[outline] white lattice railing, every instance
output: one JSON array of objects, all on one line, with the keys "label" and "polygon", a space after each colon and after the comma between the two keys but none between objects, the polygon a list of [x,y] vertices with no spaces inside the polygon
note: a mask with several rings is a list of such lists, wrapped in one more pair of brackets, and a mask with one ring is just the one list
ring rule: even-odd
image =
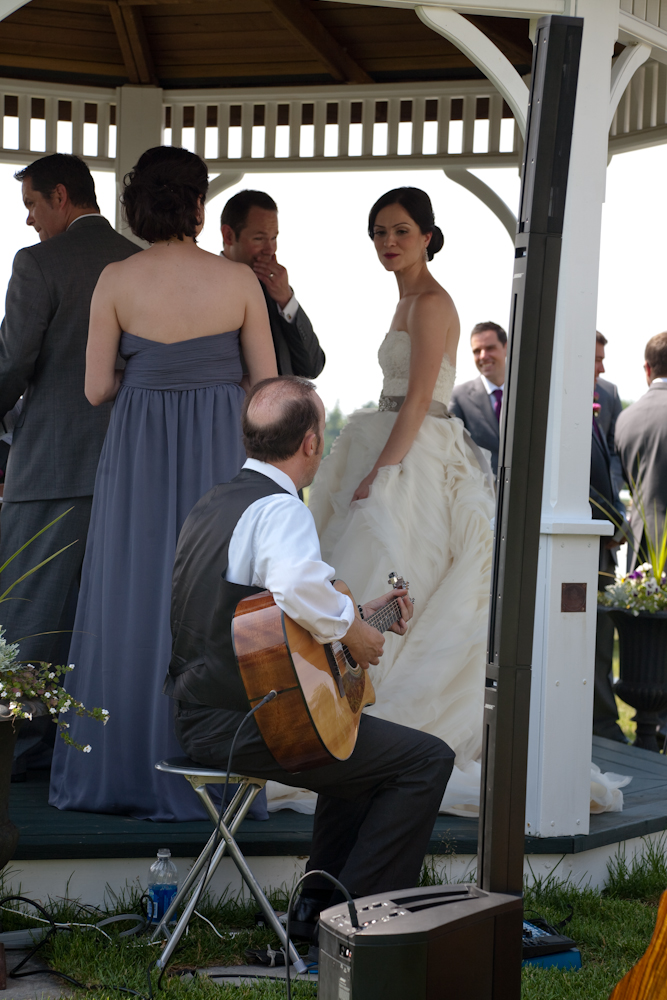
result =
[{"label": "white lattice railing", "polygon": [[510,109],[486,80],[454,83],[315,88],[260,91],[220,91],[217,95],[199,91],[166,91],[164,95],[165,113],[165,141],[193,149],[206,159],[212,169],[239,168],[261,170],[311,170],[316,164],[331,169],[379,169],[404,165],[406,161],[471,164],[494,166],[517,164],[519,138]]},{"label": "white lattice railing", "polygon": [[610,153],[623,152],[667,141],[667,66],[654,60],[649,60],[635,72],[620,101],[610,129]]},{"label": "white lattice railing", "polygon": [[[334,170],[399,168],[403,166],[514,166],[518,163],[520,139],[513,117],[499,94],[484,80],[451,83],[269,90],[165,91],[163,95],[163,136],[166,143],[183,145],[205,157],[211,171]],[[117,90],[109,88],[91,88],[0,79],[0,162],[23,164],[44,154],[58,151],[82,154],[93,169],[116,170]],[[637,70],[619,105],[610,132],[611,154],[667,141],[667,66],[652,60]]]},{"label": "white lattice railing", "polygon": [[39,83],[27,83],[5,79],[0,81],[0,161],[21,164],[47,153],[59,152],[72,152],[83,156],[98,169],[115,169],[116,144],[116,90],[103,88],[94,89]]},{"label": "white lattice railing", "polygon": [[[164,142],[187,147],[205,157],[211,169],[310,170],[321,164],[330,169],[380,169],[412,162],[505,165],[517,164],[519,138],[511,113],[495,90],[486,81],[467,81],[462,84],[362,87],[240,91],[164,91]],[[117,91],[0,80],[0,160],[19,164],[54,151],[78,153],[97,169],[115,169]]]}]

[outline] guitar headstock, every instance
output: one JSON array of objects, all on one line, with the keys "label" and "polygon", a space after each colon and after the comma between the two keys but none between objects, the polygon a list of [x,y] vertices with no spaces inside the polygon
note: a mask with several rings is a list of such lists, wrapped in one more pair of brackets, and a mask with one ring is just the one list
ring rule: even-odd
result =
[{"label": "guitar headstock", "polygon": [[396,575],[395,571],[391,571],[388,578],[388,584],[394,589],[409,589],[409,583],[403,580],[403,578]]}]

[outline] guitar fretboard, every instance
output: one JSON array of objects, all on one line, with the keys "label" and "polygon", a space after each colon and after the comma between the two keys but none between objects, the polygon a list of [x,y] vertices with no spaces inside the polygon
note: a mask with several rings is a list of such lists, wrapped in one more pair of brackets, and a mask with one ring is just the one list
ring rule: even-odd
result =
[{"label": "guitar fretboard", "polygon": [[387,631],[391,626],[402,617],[401,611],[399,607],[398,600],[394,600],[386,605],[382,608],[366,619],[366,623],[372,626],[381,632]]}]

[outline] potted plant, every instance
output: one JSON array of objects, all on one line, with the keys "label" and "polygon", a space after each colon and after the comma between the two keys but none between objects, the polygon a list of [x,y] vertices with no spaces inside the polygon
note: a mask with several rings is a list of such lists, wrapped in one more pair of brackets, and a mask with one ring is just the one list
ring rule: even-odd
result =
[{"label": "potted plant", "polygon": [[667,515],[660,531],[657,515],[653,518],[653,533],[649,528],[639,484],[631,481],[632,498],[644,526],[644,545],[638,547],[639,558],[645,560],[635,570],[620,577],[598,594],[598,605],[611,615],[619,637],[620,676],[614,687],[621,699],[636,709],[637,727],[635,746],[658,752],[657,735],[658,713],[667,709]]},{"label": "potted plant", "polygon": [[[5,637],[5,630],[0,626],[0,870],[13,855],[18,839],[18,830],[9,818],[8,804],[13,754],[18,729],[23,720],[39,715],[50,715],[58,726],[60,735],[68,744],[83,752],[90,752],[92,747],[78,744],[68,735],[69,723],[63,717],[69,712],[94,718],[106,724],[109,713],[101,708],[88,709],[64,690],[61,682],[65,675],[74,669],[74,664],[58,665],[43,662],[31,663],[21,660],[19,642],[8,643]],[[9,594],[17,584],[60,554],[64,547],[17,579],[0,596],[0,603],[10,599]],[[66,511],[35,535],[0,567],[0,575],[16,556],[69,511]]]}]

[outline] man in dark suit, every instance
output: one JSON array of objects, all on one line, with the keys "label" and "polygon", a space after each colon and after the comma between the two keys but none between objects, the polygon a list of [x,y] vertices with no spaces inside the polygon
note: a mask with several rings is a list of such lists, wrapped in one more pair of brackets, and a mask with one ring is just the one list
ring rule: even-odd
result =
[{"label": "man in dark suit", "polygon": [[[646,345],[644,370],[649,388],[643,396],[620,414],[616,424],[615,441],[626,482],[634,481],[638,486],[651,538],[660,537],[664,526],[667,507],[667,331],[653,337]],[[636,552],[641,549],[639,556],[635,555],[633,563],[645,561],[646,547],[643,521],[637,505],[633,502],[630,521]]]},{"label": "man in dark suit", "polygon": [[[617,419],[623,408],[618,389],[616,385],[598,376],[595,392],[595,401],[599,407],[597,414],[597,423],[607,442],[611,458],[611,471],[613,484],[618,493],[623,488],[624,482],[620,459],[616,451],[614,438]],[[599,331],[596,335],[596,342],[606,346],[608,341]]]},{"label": "man in dark suit", "polygon": [[[625,522],[625,512],[614,481],[613,466],[613,456],[607,437],[611,421],[616,421],[612,406],[607,404],[604,421],[601,425],[601,411],[599,402],[595,402],[593,411],[591,457],[590,490],[591,507],[593,519],[610,520],[616,526]],[[614,626],[608,614],[598,610],[597,616],[593,722],[593,731],[595,735],[623,742],[627,742],[618,722],[618,711],[612,687],[612,669],[614,638]],[[600,538],[598,590],[602,590],[613,581],[615,574],[617,549],[624,539],[624,532],[618,528],[613,537],[605,536]],[[606,339],[601,333],[596,333],[595,375],[596,389],[595,397],[599,397],[599,376],[605,371],[604,366]],[[617,388],[610,383],[605,383],[615,391],[618,399]],[[607,393],[613,404],[613,393]]]},{"label": "man in dark suit", "polygon": [[1,519],[0,565],[53,519],[66,514],[9,564],[0,582],[2,592],[23,574],[60,549],[72,546],[15,587],[2,607],[1,621],[8,640],[19,641],[21,659],[67,663],[97,466],[112,404],[92,407],[84,396],[85,358],[91,297],[100,273],[110,263],[137,253],[140,248],[115,232],[99,212],[92,175],[83,161],[72,155],[56,154],[38,159],[15,175],[22,184],[23,201],[28,211],[27,224],[39,232],[40,243],[17,252],[7,293],[5,318],[0,329],[0,420],[23,395],[23,406],[15,424],[6,477]]},{"label": "man in dark suit", "polygon": [[507,346],[507,336],[505,330],[497,324],[489,321],[476,324],[471,334],[471,347],[476,365],[480,373],[479,377],[454,388],[449,408],[451,414],[461,419],[476,444],[490,452],[493,471],[497,476],[499,444],[499,423],[504,390]]},{"label": "man in dark suit", "polygon": [[224,255],[230,259],[250,266],[259,278],[266,301],[275,349],[279,374],[316,378],[321,372],[325,363],[325,357],[311,323],[289,284],[287,270],[276,261],[278,226],[278,212],[276,203],[268,194],[259,191],[245,190],[235,195],[226,203],[221,216],[221,225]]}]

